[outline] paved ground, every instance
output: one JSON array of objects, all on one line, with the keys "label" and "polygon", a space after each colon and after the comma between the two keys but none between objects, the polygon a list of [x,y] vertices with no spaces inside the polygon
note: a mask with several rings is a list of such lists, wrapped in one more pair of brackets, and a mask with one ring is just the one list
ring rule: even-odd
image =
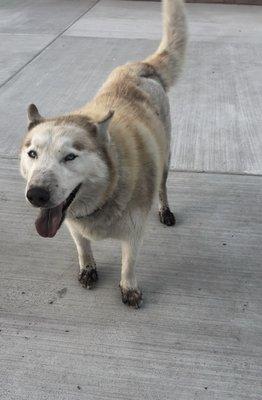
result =
[{"label": "paved ground", "polygon": [[78,286],[76,252],[67,231],[63,227],[55,239],[43,240],[34,233],[34,212],[24,203],[22,181],[18,172],[18,147],[26,125],[25,109],[30,102],[36,102],[43,114],[50,115],[64,112],[83,103],[93,95],[109,71],[120,63],[143,57],[155,48],[161,33],[160,3],[109,0],[93,1],[83,0],[65,1],[4,0],[0,2],[0,220],[1,224],[0,291],[0,398],[4,400],[98,400],[262,400],[262,323],[261,306],[262,284],[262,215],[261,211],[262,147],[261,125],[262,93],[261,65],[262,41],[262,7],[188,4],[189,22],[191,37],[185,74],[171,94],[174,141],[172,167],[169,183],[171,202],[176,210],[178,224],[174,229],[162,228],[153,212],[139,263],[138,276],[144,291],[145,305],[140,311],[132,311],[121,304],[118,288],[120,253],[118,243],[103,242],[94,246],[101,279],[96,290],[88,292]]}]

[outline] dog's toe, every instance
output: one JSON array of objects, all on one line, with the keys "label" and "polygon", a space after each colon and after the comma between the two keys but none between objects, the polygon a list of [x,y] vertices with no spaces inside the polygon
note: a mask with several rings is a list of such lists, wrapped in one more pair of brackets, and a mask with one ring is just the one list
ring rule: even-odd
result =
[{"label": "dog's toe", "polygon": [[176,221],[174,214],[171,212],[169,208],[165,208],[165,209],[159,211],[159,214],[160,222],[168,226],[172,226],[175,225]]},{"label": "dog's toe", "polygon": [[78,279],[82,286],[86,288],[90,289],[94,288],[96,281],[97,283],[98,277],[98,276],[96,268],[90,267],[86,267],[86,268],[81,271],[80,271]]},{"label": "dog's toe", "polygon": [[120,286],[122,297],[122,299],[123,303],[131,307],[138,309],[142,304],[142,292],[138,289],[124,289]]}]

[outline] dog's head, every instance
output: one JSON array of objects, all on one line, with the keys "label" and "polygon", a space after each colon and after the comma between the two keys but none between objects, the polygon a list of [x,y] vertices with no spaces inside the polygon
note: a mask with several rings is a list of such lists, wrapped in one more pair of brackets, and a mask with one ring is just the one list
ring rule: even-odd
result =
[{"label": "dog's head", "polygon": [[95,123],[90,121],[86,116],[78,115],[71,115],[50,119],[45,119],[40,115],[36,106],[32,104],[28,109],[29,127],[21,148],[21,174],[27,180],[26,191],[26,197],[30,204],[41,209],[40,214],[36,222],[36,227],[39,234],[45,237],[53,237],[63,222],[66,212],[79,197],[84,187],[89,202],[86,206],[87,212],[93,211],[99,202],[98,196],[106,190],[110,176],[110,167],[105,153],[109,143],[108,125],[114,113],[109,112],[102,121]]}]

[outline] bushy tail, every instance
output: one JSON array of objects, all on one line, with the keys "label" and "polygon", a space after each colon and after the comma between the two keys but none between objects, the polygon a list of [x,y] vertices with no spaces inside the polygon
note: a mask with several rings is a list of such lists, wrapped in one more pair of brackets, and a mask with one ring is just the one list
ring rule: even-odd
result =
[{"label": "bushy tail", "polygon": [[163,26],[163,33],[162,40],[156,52],[144,61],[152,65],[160,77],[166,90],[168,90],[174,83],[180,74],[182,67],[185,53],[187,38],[187,32],[185,12],[184,4],[183,0],[162,0]]}]

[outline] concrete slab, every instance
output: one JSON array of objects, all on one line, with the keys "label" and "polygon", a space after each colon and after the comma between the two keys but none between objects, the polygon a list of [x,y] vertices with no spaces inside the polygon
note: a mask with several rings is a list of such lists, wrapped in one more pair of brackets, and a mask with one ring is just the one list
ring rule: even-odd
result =
[{"label": "concrete slab", "polygon": [[14,0],[10,1],[6,0],[2,0],[0,10],[0,33],[36,33],[57,34],[65,29],[75,20],[91,7],[97,0],[76,0],[72,1],[62,0],[57,1],[49,0],[41,0],[37,1],[31,0]]},{"label": "concrete slab", "polygon": [[158,2],[130,1],[103,0],[98,2],[89,13],[74,24],[71,28],[67,30],[66,35],[77,36],[115,38],[121,38],[134,39],[138,38],[149,39],[159,39],[162,28],[161,13],[160,15],[161,6]]},{"label": "concrete slab", "polygon": [[260,73],[261,65],[262,45],[249,43],[224,43],[218,40],[215,44],[211,41],[206,40],[192,43],[189,47],[187,63],[184,73],[177,85],[172,91],[170,97],[172,112],[174,145],[171,163],[171,167],[179,170],[212,171],[257,174],[262,174],[262,138],[261,134],[262,118],[261,114],[262,104],[262,77]]},{"label": "concrete slab", "polygon": [[120,255],[118,244],[104,241],[94,247],[100,276],[98,287],[93,291],[86,291],[78,285],[76,254],[73,243],[64,227],[52,240],[38,238],[34,228],[34,211],[25,204],[23,197],[23,183],[18,175],[16,161],[2,159],[0,167],[1,268],[0,293],[0,343],[1,349],[0,372],[0,396],[2,400],[18,399],[43,400],[114,399],[190,400],[220,399],[227,400],[258,400],[262,397],[261,379],[262,365],[261,338],[262,330],[261,307],[261,287],[262,229],[261,206],[262,186],[260,177],[183,173],[171,174],[169,181],[171,205],[175,205],[178,222],[176,228],[164,228],[157,220],[156,211],[152,214],[138,266],[138,279],[144,290],[145,306],[139,311],[129,310],[121,303],[118,288]]},{"label": "concrete slab", "polygon": [[[171,164],[173,168],[180,170],[211,171],[258,174],[262,174],[262,142],[260,133],[262,101],[262,81],[260,77],[262,45],[247,43],[225,43],[219,40],[215,42],[207,40],[191,42],[188,51],[188,59],[184,74],[176,87],[170,92],[174,140]],[[139,60],[154,51],[157,45],[156,41],[141,39],[137,40],[69,37],[65,36],[60,38],[2,89],[0,95],[0,121],[2,129],[2,135],[0,139],[2,155],[16,156],[21,137],[25,129],[27,104],[35,101],[46,116],[67,112],[91,99],[112,69],[116,66],[131,60]]]},{"label": "concrete slab", "polygon": [[[65,34],[74,36],[126,38],[130,38],[159,39],[162,30],[161,15],[161,2],[132,1],[106,0],[102,0],[93,7],[91,11],[74,24]],[[244,41],[252,40],[261,42],[262,30],[261,20],[262,16],[262,7],[250,6],[224,5],[209,4],[186,4],[191,39],[200,36],[204,38],[219,38],[227,40],[228,36]]]},{"label": "concrete slab", "polygon": [[198,37],[213,38],[222,38],[226,41],[231,40],[235,38],[244,42],[247,41],[257,42],[257,43],[261,42],[262,28],[261,24],[262,12],[262,8],[257,6],[243,5],[203,4],[186,4],[189,24],[189,30],[192,38]]},{"label": "concrete slab", "polygon": [[56,37],[54,35],[44,34],[39,35],[35,34],[0,34],[0,85],[1,85],[34,57],[46,46]]}]

